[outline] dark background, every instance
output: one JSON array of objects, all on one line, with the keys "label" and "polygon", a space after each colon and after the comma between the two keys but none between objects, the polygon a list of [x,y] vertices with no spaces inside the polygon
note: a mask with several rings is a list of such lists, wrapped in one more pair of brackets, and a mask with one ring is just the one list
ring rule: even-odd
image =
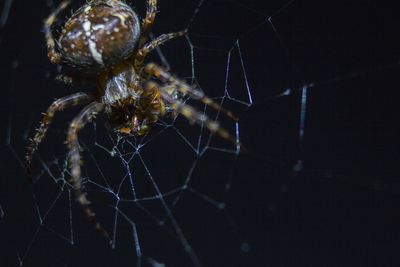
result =
[{"label": "dark background", "polygon": [[[376,1],[240,1],[206,0],[188,31],[194,47],[196,77],[203,90],[212,96],[222,96],[228,51],[232,49],[228,86],[232,96],[247,101],[241,62],[242,58],[254,102],[249,108],[230,101],[226,105],[240,116],[241,139],[249,151],[236,157],[226,153],[208,152],[197,164],[189,185],[200,192],[200,196],[186,190],[172,213],[203,266],[398,266],[400,262],[400,211],[398,98],[400,46],[398,9],[388,3],[380,4]],[[41,178],[33,185],[28,182],[18,159],[23,158],[25,138],[30,136],[40,116],[53,99],[80,89],[55,82],[57,68],[48,63],[41,25],[55,2],[14,0],[6,24],[2,27],[0,36],[1,118],[2,131],[0,195],[0,266],[17,266],[21,257],[25,266],[135,266],[137,259],[132,238],[132,225],[122,219],[117,228],[118,240],[114,250],[89,226],[76,204],[72,202],[74,245],[60,236],[70,236],[68,191],[63,192],[41,227],[36,210],[37,205],[43,214],[61,190],[45,170],[40,160],[48,165],[56,177],[63,162],[65,131],[68,123],[79,109],[73,109],[58,116],[35,161],[36,172]],[[193,262],[183,247],[170,221],[161,227],[136,208],[121,203],[120,208],[137,224],[142,252],[142,266],[150,265],[152,259],[170,266],[192,266]],[[173,130],[154,140],[142,154],[150,162],[149,167],[163,193],[172,188],[180,188],[196,156],[178,140]],[[199,1],[160,1],[160,10],[154,34],[185,29]],[[106,175],[118,177],[125,169],[118,158],[112,158],[97,147],[96,142],[110,147],[110,141],[101,121],[95,130],[90,125],[82,137]],[[185,39],[169,43],[163,49],[173,72],[182,77],[191,77],[190,49]],[[115,216],[112,201],[94,189],[90,194],[99,217],[110,230]],[[153,194],[146,174],[138,161],[132,161],[131,166],[144,196]],[[304,139],[299,141],[301,89],[308,84]],[[87,160],[85,171],[91,179],[98,181],[99,169]],[[191,140],[195,131],[182,120],[176,124]],[[155,216],[166,212],[159,205],[149,204],[146,208]],[[205,196],[224,204],[226,208],[218,208],[203,200]],[[144,1],[133,1],[139,13],[144,14]],[[214,138],[215,145],[226,147],[231,145]],[[229,121],[222,120],[230,130],[234,129]],[[300,159],[303,169],[294,168]],[[281,96],[289,87],[291,94]],[[238,39],[242,57],[238,56]]]}]

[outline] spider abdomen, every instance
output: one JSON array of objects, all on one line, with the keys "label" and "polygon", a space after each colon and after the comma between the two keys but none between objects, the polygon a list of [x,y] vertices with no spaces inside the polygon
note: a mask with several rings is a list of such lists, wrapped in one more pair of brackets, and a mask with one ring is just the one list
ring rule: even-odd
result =
[{"label": "spider abdomen", "polygon": [[67,66],[85,73],[96,73],[115,64],[131,55],[135,47],[140,35],[140,22],[134,11],[127,5],[118,1],[98,1],[84,6],[76,11],[64,26],[59,40],[61,59],[62,63]]}]

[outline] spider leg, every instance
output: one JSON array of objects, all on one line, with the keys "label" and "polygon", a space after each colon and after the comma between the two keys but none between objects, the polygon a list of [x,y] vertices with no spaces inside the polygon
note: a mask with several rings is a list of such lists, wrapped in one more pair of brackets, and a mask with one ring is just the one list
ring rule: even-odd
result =
[{"label": "spider leg", "polygon": [[31,172],[31,167],[32,157],[41,142],[46,135],[47,131],[49,127],[52,122],[56,112],[74,106],[85,103],[92,99],[93,96],[92,96],[82,92],[63,97],[54,101],[49,107],[43,117],[39,128],[37,128],[35,136],[31,139],[30,139],[27,147],[27,151],[25,159],[25,164],[28,174]]},{"label": "spider leg", "polygon": [[179,100],[172,97],[170,93],[171,86],[160,86],[154,82],[148,82],[146,85],[146,91],[157,90],[160,94],[163,100],[168,103],[169,107],[175,111],[181,114],[188,119],[191,123],[195,123],[202,124],[212,133],[216,133],[221,137],[237,145],[241,146],[237,139],[232,136],[228,131],[221,127],[218,122],[212,120],[205,115],[201,113],[191,106],[186,104]]},{"label": "spider leg", "polygon": [[141,37],[139,41],[139,46],[137,47],[142,47],[147,40],[152,26],[153,26],[155,19],[157,11],[157,0],[147,0],[147,7],[146,16],[143,20],[141,28]]},{"label": "spider leg", "polygon": [[163,34],[158,37],[150,42],[146,44],[141,48],[138,51],[135,56],[135,66],[140,66],[144,61],[147,55],[151,52],[157,47],[174,38],[182,36],[186,34],[188,32],[185,30],[183,31],[175,32],[173,33]]},{"label": "spider leg", "polygon": [[210,98],[205,95],[203,91],[197,90],[190,86],[185,82],[176,78],[166,71],[161,67],[153,63],[148,63],[145,68],[145,72],[157,78],[163,82],[176,85],[176,89],[184,95],[188,95],[195,99],[200,101],[214,109],[223,113],[232,119],[238,122],[238,118],[230,111],[222,107],[217,103]]},{"label": "spider leg", "polygon": [[58,7],[54,10],[44,22],[43,30],[44,30],[46,41],[47,42],[48,56],[51,62],[55,64],[59,64],[61,60],[61,56],[60,55],[56,50],[56,44],[54,38],[52,34],[52,30],[51,28],[54,23],[56,20],[58,15],[70,4],[70,0],[66,0],[66,1],[61,2]]},{"label": "spider leg", "polygon": [[69,162],[71,171],[71,181],[75,194],[76,200],[81,206],[85,215],[87,218],[103,236],[110,240],[108,233],[96,219],[95,214],[92,210],[90,205],[90,201],[88,200],[84,191],[84,187],[81,180],[81,167],[80,169],[81,159],[79,149],[79,145],[78,136],[79,132],[87,123],[92,121],[96,115],[104,109],[104,104],[97,102],[92,102],[81,111],[73,120],[70,125],[67,138],[67,142],[68,148],[70,152],[69,158]]}]

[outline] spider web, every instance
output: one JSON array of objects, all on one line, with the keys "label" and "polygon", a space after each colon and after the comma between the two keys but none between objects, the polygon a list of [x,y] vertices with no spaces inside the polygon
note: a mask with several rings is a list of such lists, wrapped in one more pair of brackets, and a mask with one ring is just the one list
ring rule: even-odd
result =
[{"label": "spider web", "polygon": [[[326,179],[346,168],[347,164],[339,163],[331,153],[323,161],[314,155],[325,155],[324,150],[333,150],[335,143],[328,145],[320,128],[345,116],[330,99],[358,99],[371,81],[383,75],[390,87],[398,67],[399,55],[391,48],[372,56],[366,52],[371,47],[361,34],[359,40],[350,37],[361,23],[381,29],[392,23],[389,19],[376,26],[369,13],[356,19],[345,12],[340,13],[347,24],[343,29],[327,23],[324,30],[313,26],[332,14],[317,3],[296,1],[270,1],[260,4],[255,1],[221,0],[160,1],[153,36],[186,28],[190,31],[187,37],[171,41],[152,54],[151,60],[167,67],[175,74],[201,90],[242,119],[237,123],[189,98],[186,102],[216,120],[246,146],[248,152],[240,152],[238,146],[211,135],[204,126],[191,125],[181,116],[162,119],[145,138],[122,137],[106,130],[102,116],[86,127],[80,137],[83,160],[83,181],[97,217],[112,236],[112,247],[92,229],[73,199],[73,190],[68,182],[67,152],[64,143],[67,125],[80,108],[59,113],[34,160],[35,175],[32,185],[25,178],[22,162],[25,142],[40,118],[40,112],[45,110],[52,99],[83,89],[59,84],[53,80],[59,71],[47,61],[41,28],[42,19],[59,3],[52,0],[42,1],[31,7],[34,12],[18,1],[5,0],[0,17],[3,83],[5,105],[2,110],[5,128],[4,165],[0,199],[0,229],[3,236],[1,260],[7,266],[88,266],[236,266],[288,263],[272,254],[290,255],[281,252],[287,243],[279,239],[291,240],[286,232],[296,232],[291,224],[280,225],[280,220],[296,217],[278,215],[298,196],[287,197],[297,178],[305,178],[307,173],[317,173]],[[134,1],[138,14],[145,14],[145,1]],[[365,111],[376,94],[369,88],[370,96],[360,110]],[[376,181],[361,183],[377,190]],[[331,10],[339,11],[341,4],[330,4]],[[327,116],[318,119],[318,112],[325,109]],[[379,188],[385,187],[387,180],[379,180]],[[342,42],[349,39],[353,42],[341,46]],[[336,133],[332,138],[340,139],[342,135]]]}]

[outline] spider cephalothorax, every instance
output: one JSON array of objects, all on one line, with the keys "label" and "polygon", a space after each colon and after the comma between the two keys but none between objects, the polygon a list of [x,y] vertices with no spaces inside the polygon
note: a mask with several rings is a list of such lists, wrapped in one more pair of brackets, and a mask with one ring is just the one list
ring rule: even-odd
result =
[{"label": "spider cephalothorax", "polygon": [[69,153],[69,163],[71,171],[71,183],[75,192],[76,198],[88,218],[104,236],[108,237],[108,234],[96,219],[82,186],[78,135],[79,131],[99,113],[103,112],[107,114],[110,127],[120,133],[139,136],[146,134],[154,123],[171,111],[182,115],[191,121],[203,124],[213,133],[218,133],[221,137],[235,142],[234,138],[216,122],[181,101],[180,96],[189,96],[204,103],[213,108],[223,112],[231,118],[235,118],[231,113],[221,107],[202,92],[193,88],[183,81],[176,78],[164,69],[153,63],[144,64],[147,55],[158,46],[171,39],[186,34],[186,31],[164,34],[148,43],[149,33],[155,19],[157,0],[147,0],[147,13],[141,24],[135,12],[126,4],[119,0],[90,0],[85,5],[78,9],[64,25],[57,42],[53,38],[52,27],[58,16],[68,5],[69,1],[64,1],[45,21],[44,29],[46,38],[49,58],[52,63],[62,65],[70,81],[89,81],[97,86],[97,93],[80,92],[60,98],[52,103],[45,114],[34,138],[30,140],[27,151],[26,160],[27,169],[30,170],[32,156],[45,136],[56,112],[80,104],[89,103],[70,123],[67,139]]}]

